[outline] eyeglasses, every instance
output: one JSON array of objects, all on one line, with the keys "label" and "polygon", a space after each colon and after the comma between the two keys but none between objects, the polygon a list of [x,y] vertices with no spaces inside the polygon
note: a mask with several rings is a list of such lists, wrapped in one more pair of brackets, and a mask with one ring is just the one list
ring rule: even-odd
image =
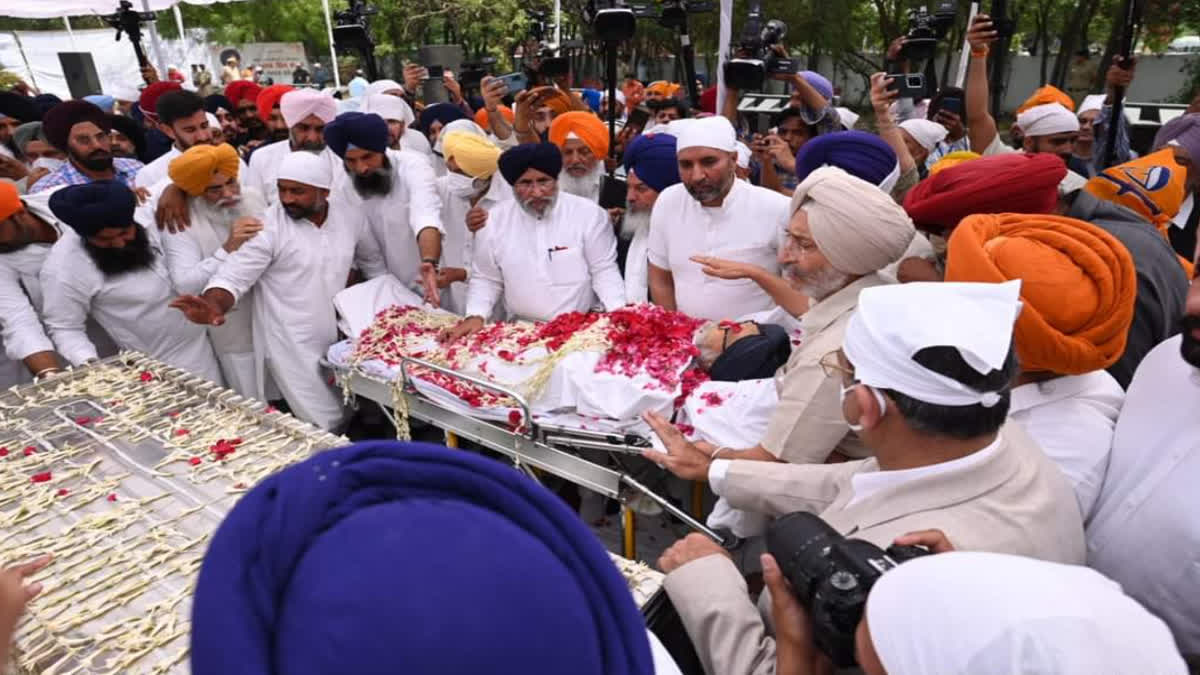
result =
[{"label": "eyeglasses", "polygon": [[819,364],[824,374],[828,378],[832,378],[844,376],[849,376],[852,380],[855,374],[854,370],[843,365],[840,361],[838,357],[840,350],[834,350],[821,357]]},{"label": "eyeglasses", "polygon": [[555,183],[555,179],[551,178],[540,178],[536,179],[523,179],[519,180],[514,184],[514,188],[523,191],[528,191],[535,189],[547,190]]}]

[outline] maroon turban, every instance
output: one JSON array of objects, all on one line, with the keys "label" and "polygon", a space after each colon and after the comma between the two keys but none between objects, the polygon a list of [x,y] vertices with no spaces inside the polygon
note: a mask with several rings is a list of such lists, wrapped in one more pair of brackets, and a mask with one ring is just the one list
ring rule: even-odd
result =
[{"label": "maroon turban", "polygon": [[918,228],[939,230],[954,227],[968,215],[1005,213],[1046,214],[1055,210],[1058,199],[1058,185],[1066,175],[1067,169],[1062,159],[1050,153],[1012,153],[980,158],[945,169],[923,180],[907,193],[903,206]]},{"label": "maroon turban", "polygon": [[109,115],[93,104],[82,100],[71,100],[59,104],[48,110],[43,119],[43,130],[48,141],[58,149],[66,152],[68,148],[68,140],[71,129],[74,125],[85,122],[91,122],[104,131],[111,131],[112,125],[109,119]]}]

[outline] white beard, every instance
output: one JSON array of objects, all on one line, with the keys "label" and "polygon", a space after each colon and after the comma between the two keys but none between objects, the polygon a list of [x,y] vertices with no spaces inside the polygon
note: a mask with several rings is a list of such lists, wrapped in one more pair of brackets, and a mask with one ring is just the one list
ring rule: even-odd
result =
[{"label": "white beard", "polygon": [[575,177],[565,170],[561,171],[558,178],[559,187],[564,192],[593,201],[597,201],[599,197],[600,182],[605,172],[603,162],[598,162],[593,171],[581,177]]},{"label": "white beard", "polygon": [[191,198],[192,213],[211,225],[219,232],[230,232],[235,221],[242,217],[250,216],[261,217],[265,207],[261,200],[254,195],[258,193],[243,193],[237,203],[229,206],[220,206],[211,204],[201,197]]},{"label": "white beard", "polygon": [[784,277],[802,293],[815,301],[820,302],[848,285],[852,279],[851,275],[843,273],[831,267],[824,268],[817,272],[806,277],[797,278],[791,266],[784,269]]},{"label": "white beard", "polygon": [[621,239],[627,240],[632,239],[635,234],[641,230],[648,230],[650,224],[651,210],[635,211],[628,209],[623,216],[620,235]]}]

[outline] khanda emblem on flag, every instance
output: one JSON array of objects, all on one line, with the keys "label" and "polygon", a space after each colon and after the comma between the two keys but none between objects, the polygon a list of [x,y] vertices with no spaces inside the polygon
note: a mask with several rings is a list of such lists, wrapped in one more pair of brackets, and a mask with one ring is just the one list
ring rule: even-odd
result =
[{"label": "khanda emblem on flag", "polygon": [[1095,197],[1121,205],[1134,211],[1160,228],[1164,227],[1178,212],[1186,196],[1185,182],[1186,170],[1175,162],[1173,151],[1168,147],[1157,152],[1107,169],[1088,181],[1084,189]]}]

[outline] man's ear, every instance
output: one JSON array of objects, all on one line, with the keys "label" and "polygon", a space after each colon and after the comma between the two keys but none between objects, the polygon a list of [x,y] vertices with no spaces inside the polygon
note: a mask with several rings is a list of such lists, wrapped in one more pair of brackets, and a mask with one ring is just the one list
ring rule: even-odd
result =
[{"label": "man's ear", "polygon": [[874,389],[864,384],[859,384],[853,391],[860,416],[857,423],[865,429],[871,429],[878,425],[886,412],[881,408]]}]

